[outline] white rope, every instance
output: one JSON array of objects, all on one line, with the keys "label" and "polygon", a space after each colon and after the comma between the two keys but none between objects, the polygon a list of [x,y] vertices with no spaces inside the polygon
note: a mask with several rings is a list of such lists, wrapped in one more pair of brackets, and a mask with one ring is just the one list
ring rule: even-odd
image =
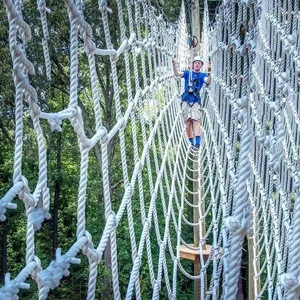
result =
[{"label": "white rope", "polygon": [[[78,253],[83,252],[89,265],[89,275],[86,299],[96,299],[98,267],[106,250],[111,252],[112,293],[115,299],[143,299],[143,283],[142,271],[146,265],[149,271],[149,285],[153,299],[158,299],[163,289],[170,300],[180,297],[182,287],[178,279],[184,276],[191,280],[198,280],[201,299],[235,299],[238,291],[244,238],[248,235],[248,242],[252,241],[253,261],[247,261],[253,270],[252,278],[254,289],[250,291],[255,299],[298,299],[300,294],[299,243],[300,131],[299,78],[300,71],[299,2],[289,0],[280,3],[276,0],[250,1],[225,1],[219,8],[215,23],[210,25],[208,3],[204,1],[203,28],[200,52],[204,57],[206,69],[209,56],[212,67],[212,84],[203,90],[202,126],[203,134],[200,151],[190,150],[181,113],[179,93],[184,83],[174,78],[171,66],[171,58],[176,56],[180,69],[188,68],[189,60],[184,2],[181,8],[177,29],[169,25],[149,1],[115,1],[115,11],[108,7],[105,0],[98,1],[100,24],[91,26],[85,19],[85,10],[83,1],[66,0],[66,13],[69,17],[70,29],[70,96],[67,109],[56,112],[41,111],[38,94],[30,79],[35,67],[26,57],[26,41],[31,38],[30,27],[23,21],[21,1],[4,0],[9,24],[9,39],[15,89],[15,143],[13,185],[0,200],[0,221],[7,220],[6,209],[15,209],[14,197],[18,196],[24,202],[26,218],[26,265],[13,280],[7,272],[4,285],[0,290],[0,298],[18,299],[18,289],[29,289],[26,279],[31,275],[39,290],[39,299],[46,299],[50,291],[59,287],[61,279],[69,274],[70,264],[79,264]],[[70,121],[77,136],[80,159],[76,235],[76,240],[63,255],[58,248],[54,260],[43,270],[42,263],[35,253],[36,237],[35,232],[43,229],[43,221],[50,218],[50,192],[48,188],[47,155],[44,134],[47,125],[40,119],[47,119],[51,130],[62,131],[62,121]],[[92,236],[87,230],[89,166],[90,152],[97,145],[101,150],[101,173],[104,207],[98,211],[105,216],[100,236]],[[23,101],[27,102],[37,140],[39,169],[33,193],[22,171],[23,157]],[[110,128],[106,128],[101,103],[106,96],[100,89],[97,74],[96,55],[109,56],[115,116]],[[87,134],[84,125],[84,118],[78,104],[80,75],[79,52],[87,57],[85,69],[89,72],[90,82],[89,92],[94,110],[94,132]],[[117,204],[111,192],[111,176],[108,161],[112,143],[117,140],[115,151],[119,152],[122,171],[122,195]],[[46,13],[50,11],[44,0],[40,0],[37,5],[41,15],[42,42],[47,80],[51,77],[50,43]],[[130,272],[125,292],[121,287],[122,257],[117,254],[124,250],[119,232],[121,225],[128,223],[128,261]],[[199,255],[201,272],[195,275],[185,264],[181,247],[194,251]],[[120,37],[112,44],[111,15],[119,19]],[[105,47],[97,48],[94,41],[94,33],[105,38]],[[199,230],[199,243],[194,244],[193,230]],[[199,213],[199,219],[191,219],[191,210]],[[125,71],[125,80],[119,75],[121,63]]]},{"label": "white rope", "polygon": [[49,50],[48,43],[49,35],[47,21],[46,17],[46,13],[51,13],[51,11],[50,9],[46,7],[46,1],[44,0],[39,0],[38,3],[38,9],[40,12],[42,24],[43,35],[42,42],[43,50],[45,61],[46,71],[46,75],[49,80],[51,79],[51,64]]}]

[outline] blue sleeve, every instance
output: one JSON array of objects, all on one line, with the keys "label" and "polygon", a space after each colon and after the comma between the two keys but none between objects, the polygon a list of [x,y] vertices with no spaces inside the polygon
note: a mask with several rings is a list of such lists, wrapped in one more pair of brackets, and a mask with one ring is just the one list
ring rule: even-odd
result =
[{"label": "blue sleeve", "polygon": [[182,78],[186,78],[185,79],[189,78],[189,70],[185,70],[184,69]]},{"label": "blue sleeve", "polygon": [[205,83],[204,80],[205,77],[208,77],[208,74],[206,73],[201,73],[200,76],[200,80],[204,83]]}]

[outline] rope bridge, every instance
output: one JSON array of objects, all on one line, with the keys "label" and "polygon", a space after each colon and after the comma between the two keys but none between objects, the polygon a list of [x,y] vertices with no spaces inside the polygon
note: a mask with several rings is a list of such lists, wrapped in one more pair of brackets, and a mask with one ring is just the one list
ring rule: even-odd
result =
[{"label": "rope bridge", "polygon": [[[32,289],[26,281],[30,277],[36,282],[40,299],[46,299],[51,291],[59,288],[62,278],[72,271],[71,264],[80,264],[79,254],[83,252],[89,264],[89,274],[86,299],[94,299],[97,286],[97,270],[105,251],[111,251],[111,274],[114,299],[144,298],[141,286],[141,266],[146,264],[150,275],[153,299],[158,299],[163,291],[170,299],[181,298],[178,279],[181,275],[195,282],[202,299],[236,299],[244,246],[248,247],[249,281],[253,282],[248,291],[249,299],[298,299],[300,295],[300,200],[299,196],[300,180],[299,158],[300,152],[300,14],[298,1],[257,0],[226,1],[219,7],[215,24],[209,24],[207,1],[205,7],[202,37],[201,54],[212,59],[212,83],[203,93],[202,120],[203,137],[199,153],[190,148],[181,114],[180,103],[181,81],[173,77],[170,59],[175,56],[181,69],[188,67],[190,62],[184,4],[179,18],[178,30],[166,23],[149,1],[116,1],[116,11],[112,11],[105,0],[98,2],[102,28],[94,28],[86,21],[83,1],[66,0],[64,8],[70,24],[70,96],[67,109],[51,112],[42,110],[36,87],[32,85],[30,78],[36,68],[26,55],[27,44],[31,37],[31,27],[24,21],[21,1],[4,0],[9,24],[9,41],[15,89],[15,142],[13,184],[0,201],[0,218],[3,222],[8,216],[7,210],[16,208],[15,198],[19,197],[23,202],[27,219],[26,238],[26,254],[24,267],[14,279],[7,273],[0,294],[0,299],[18,299],[19,289]],[[77,136],[80,155],[80,169],[78,185],[77,225],[76,238],[64,254],[59,247],[47,267],[36,254],[37,232],[42,231],[44,221],[50,219],[51,194],[48,187],[47,169],[47,151],[44,134],[46,128],[61,131],[63,120],[69,120]],[[101,150],[101,174],[104,204],[99,214],[105,215],[103,230],[97,235],[91,235],[87,230],[87,193],[90,152],[98,145]],[[114,98],[115,122],[110,130],[105,127],[101,103],[105,96],[99,88],[95,57],[109,56]],[[38,171],[37,180],[31,187],[22,171],[24,130],[24,114],[29,110],[37,140]],[[94,112],[94,133],[87,135],[78,97],[81,66],[78,62],[78,52],[86,53]],[[118,136],[123,182],[122,198],[117,207],[112,201],[110,176],[108,160],[110,142]],[[122,269],[117,256],[123,251],[122,237],[118,236],[119,222],[127,222],[131,250],[129,278],[124,295],[121,291],[119,275]],[[50,81],[52,64],[48,41],[47,7],[45,0],[40,0],[37,7],[42,23],[41,39],[45,60],[44,72]],[[118,14],[120,39],[112,44],[110,14]],[[196,273],[184,262],[189,255],[200,262]],[[92,38],[97,33],[105,39],[106,49],[99,49]],[[121,62],[125,68],[125,86],[121,84],[118,67]],[[138,215],[132,208],[139,205]],[[129,157],[135,161],[130,168]]]}]

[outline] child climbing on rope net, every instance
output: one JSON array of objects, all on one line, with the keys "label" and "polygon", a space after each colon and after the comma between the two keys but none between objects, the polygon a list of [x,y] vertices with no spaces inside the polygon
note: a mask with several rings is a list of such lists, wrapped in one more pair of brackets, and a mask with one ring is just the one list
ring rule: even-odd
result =
[{"label": "child climbing on rope net", "polygon": [[192,146],[196,149],[200,149],[201,137],[201,120],[200,111],[201,99],[200,92],[202,87],[204,83],[210,84],[211,80],[210,73],[200,72],[204,64],[203,58],[199,56],[195,56],[192,63],[192,71],[188,70],[179,71],[176,62],[173,57],[172,59],[173,71],[175,75],[185,79],[184,87],[184,91],[182,95],[182,110],[183,116],[186,126],[186,132]]}]

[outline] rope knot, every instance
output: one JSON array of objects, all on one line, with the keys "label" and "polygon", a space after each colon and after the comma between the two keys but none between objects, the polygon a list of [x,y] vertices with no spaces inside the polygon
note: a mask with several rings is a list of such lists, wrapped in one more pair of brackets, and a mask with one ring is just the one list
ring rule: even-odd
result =
[{"label": "rope knot", "polygon": [[69,270],[70,264],[78,264],[80,263],[80,259],[78,259],[68,254],[62,255],[61,252],[61,248],[57,248],[56,251],[56,259],[52,261],[48,267],[44,270],[40,272],[39,277],[39,285],[44,288],[44,291],[47,295],[49,291],[54,289],[60,284],[60,280],[61,280],[63,276],[68,276],[69,274]]},{"label": "rope knot", "polygon": [[243,108],[247,106],[248,102],[248,97],[246,96],[242,96],[241,98],[237,99],[236,104],[241,108]]},{"label": "rope knot", "polygon": [[30,285],[24,282],[22,282],[19,280],[13,279],[15,280],[11,280],[10,273],[6,273],[5,276],[4,281],[5,279],[5,284],[2,288],[1,286],[0,293],[1,299],[19,299],[18,296],[19,289],[29,289],[30,287]]},{"label": "rope knot", "polygon": [[112,10],[112,8],[111,10],[108,6],[107,8],[107,1],[105,0],[100,0],[99,3],[99,9],[102,13],[106,11],[110,13],[114,12]]},{"label": "rope knot", "polygon": [[27,179],[26,179],[23,175],[21,180],[23,183],[23,187],[20,191],[18,195],[18,196],[21,201],[22,199],[24,203],[29,206],[33,206],[35,205],[35,201],[33,196],[31,195],[29,190],[28,183]]},{"label": "rope knot", "polygon": [[291,293],[299,293],[300,291],[300,279],[299,277],[297,278],[294,276],[288,273],[285,273],[279,277],[281,278],[279,279],[282,286]]},{"label": "rope knot", "polygon": [[51,115],[50,120],[48,120],[49,123],[51,127],[51,131],[57,130],[59,132],[63,131],[62,130],[61,126],[62,122],[62,121],[59,117],[55,115]]},{"label": "rope knot", "polygon": [[102,134],[100,139],[102,144],[105,144],[109,142],[109,140],[107,128],[106,129],[103,125],[101,128]]},{"label": "rope knot", "polygon": [[85,32],[83,33],[84,43],[88,50],[90,54],[94,53],[96,49],[95,43],[89,38],[91,37],[87,37],[87,35]]},{"label": "rope knot", "polygon": [[41,263],[40,259],[36,256],[35,255],[33,260],[36,264],[36,266],[34,270],[31,275],[31,278],[37,282],[39,286],[40,282],[40,276],[39,274],[41,271],[42,270]]},{"label": "rope knot", "polygon": [[249,227],[247,219],[243,216],[242,221],[241,221],[236,217],[233,216],[231,217],[226,218],[225,223],[229,231],[236,235],[240,235],[243,236],[247,235],[248,231],[249,231]]},{"label": "rope knot", "polygon": [[91,235],[88,231],[85,231],[85,235],[87,239],[87,241],[85,245],[82,250],[83,253],[86,254],[87,254],[88,250],[88,248],[93,248],[92,236]]},{"label": "rope knot", "polygon": [[39,8],[40,12],[45,13],[51,13],[51,9],[47,8],[46,5],[45,0],[41,0],[40,2],[39,0],[39,5],[38,10]]},{"label": "rope knot", "polygon": [[50,219],[50,214],[48,210],[44,208],[34,208],[30,213],[28,218],[29,222],[29,223],[33,225],[35,231],[39,230],[41,227],[44,220],[45,219]]},{"label": "rope knot", "polygon": [[84,254],[88,257],[90,261],[94,262],[95,260],[97,263],[97,264],[101,261],[101,257],[102,255],[95,249],[92,241],[92,237],[90,233],[87,231],[85,231],[85,235],[87,239],[86,245],[83,247],[82,252]]}]

